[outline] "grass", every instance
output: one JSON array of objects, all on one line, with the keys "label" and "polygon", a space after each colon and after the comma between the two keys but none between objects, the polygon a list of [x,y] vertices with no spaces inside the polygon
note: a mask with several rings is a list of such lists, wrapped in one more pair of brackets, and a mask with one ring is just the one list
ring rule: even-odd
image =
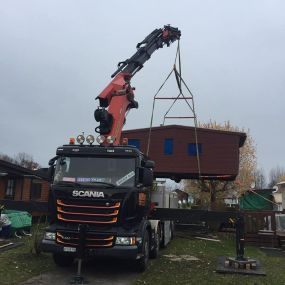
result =
[{"label": "grass", "polygon": [[[150,284],[163,285],[172,284],[187,285],[191,284],[200,285],[206,284],[247,285],[280,285],[285,284],[285,258],[267,256],[256,247],[246,247],[246,252],[245,256],[248,256],[259,259],[267,276],[247,276],[241,275],[219,274],[215,272],[218,256],[235,256],[235,245],[233,240],[229,239],[223,239],[221,243],[187,238],[178,237],[173,240],[167,249],[160,251],[160,257],[150,261],[150,265],[146,272],[139,274],[137,278],[134,282],[134,285]],[[20,240],[24,242],[23,246],[0,253],[0,285],[15,285],[32,277],[56,269],[50,254],[42,254],[37,255],[31,251],[34,239],[27,237]],[[178,261],[173,261],[163,255],[170,255],[170,254],[179,256],[184,255],[191,255],[200,259],[197,261],[188,261],[184,260]]]},{"label": "grass", "polygon": [[[285,284],[285,257],[272,257],[267,256],[256,247],[246,247],[246,256],[258,259],[261,263],[263,269],[268,276],[237,275],[235,274],[220,274],[215,272],[217,265],[217,256],[235,256],[235,245],[233,240],[224,240],[220,243],[195,239],[175,238],[166,250],[161,251],[161,256],[157,259],[151,261],[147,271],[139,275],[133,285],[151,284],[162,285],[172,284],[187,285],[191,284],[200,285],[207,284],[255,285],[261,285],[265,284],[276,285],[280,285]],[[170,255],[168,254],[179,255],[192,255],[200,259],[197,261],[172,261],[163,255]]]},{"label": "grass", "polygon": [[51,270],[55,268],[51,255],[41,253],[40,255],[35,254],[33,248],[34,241],[34,237],[36,233],[36,228],[33,228],[33,237],[26,237],[19,239],[13,240],[13,242],[23,242],[25,245],[0,253],[0,285],[15,285],[30,278]]}]

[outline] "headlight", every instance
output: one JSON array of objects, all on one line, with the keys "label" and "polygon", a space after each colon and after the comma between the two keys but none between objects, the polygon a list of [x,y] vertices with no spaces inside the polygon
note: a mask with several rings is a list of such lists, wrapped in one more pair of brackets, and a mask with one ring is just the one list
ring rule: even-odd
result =
[{"label": "headlight", "polygon": [[82,135],[78,135],[77,137],[77,141],[79,144],[83,144],[85,140],[85,137]]},{"label": "headlight", "polygon": [[117,237],[116,240],[116,245],[135,245],[136,241],[136,238],[134,237]]},{"label": "headlight", "polygon": [[55,240],[56,238],[56,234],[53,232],[45,232],[44,238],[48,240]]},{"label": "headlight", "polygon": [[107,141],[109,144],[113,144],[115,142],[116,138],[113,136],[109,136],[107,137]]},{"label": "headlight", "polygon": [[105,140],[105,136],[101,135],[99,135],[96,139],[96,141],[100,144],[102,144]]},{"label": "headlight", "polygon": [[94,136],[92,135],[88,135],[86,138],[86,142],[89,144],[93,144],[95,139],[94,140]]}]

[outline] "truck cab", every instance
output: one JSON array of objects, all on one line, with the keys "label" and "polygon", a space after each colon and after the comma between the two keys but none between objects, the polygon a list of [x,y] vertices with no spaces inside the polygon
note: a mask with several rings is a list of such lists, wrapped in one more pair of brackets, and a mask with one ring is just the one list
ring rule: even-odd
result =
[{"label": "truck cab", "polygon": [[43,251],[52,252],[55,262],[61,266],[72,264],[79,245],[79,225],[83,224],[87,227],[85,240],[86,256],[104,256],[125,258],[137,260],[138,266],[144,269],[149,254],[154,246],[152,240],[154,235],[151,223],[147,218],[150,211],[150,196],[153,178],[152,168],[154,164],[137,149],[131,146],[106,146],[69,144],[58,148],[55,156],[50,162],[49,174],[51,181],[51,188],[49,201],[50,225],[46,230],[42,245]]}]

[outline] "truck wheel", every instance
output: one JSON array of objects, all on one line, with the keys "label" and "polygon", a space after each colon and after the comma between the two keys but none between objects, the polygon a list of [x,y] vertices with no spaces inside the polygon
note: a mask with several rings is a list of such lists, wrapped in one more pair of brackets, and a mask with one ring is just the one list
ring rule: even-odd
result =
[{"label": "truck wheel", "polygon": [[174,222],[171,222],[171,229],[170,233],[171,237],[171,240],[173,240],[175,236],[175,227]]},{"label": "truck wheel", "polygon": [[143,257],[136,261],[136,267],[139,272],[142,272],[146,270],[149,258],[149,247],[150,249],[149,242],[149,235],[147,230],[144,235],[142,249],[142,251]]},{"label": "truck wheel", "polygon": [[165,241],[165,237],[164,224],[162,224],[160,228],[161,230],[160,246],[161,250],[162,249],[166,248]]},{"label": "truck wheel", "polygon": [[152,250],[150,250],[150,254],[149,256],[154,259],[157,258],[159,250],[159,236],[158,232],[156,232],[154,238],[154,246]]},{"label": "truck wheel", "polygon": [[57,266],[62,267],[68,267],[72,265],[74,261],[74,258],[72,256],[64,254],[55,253],[54,255],[53,253],[53,259]]}]

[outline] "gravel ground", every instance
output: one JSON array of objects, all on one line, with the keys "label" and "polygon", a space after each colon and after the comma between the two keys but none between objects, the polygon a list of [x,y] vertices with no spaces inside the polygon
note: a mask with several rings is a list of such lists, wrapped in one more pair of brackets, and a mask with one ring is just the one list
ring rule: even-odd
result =
[{"label": "gravel ground", "polygon": [[[88,284],[101,285],[130,285],[133,281],[137,275],[132,265],[128,262],[120,260],[114,260],[110,261],[106,260],[97,260],[83,264],[82,269],[82,274],[86,281],[88,281]],[[70,282],[75,275],[76,275],[77,269],[76,265],[68,268],[57,268],[57,270],[34,277],[24,282],[18,285],[64,285],[71,284]]]}]

